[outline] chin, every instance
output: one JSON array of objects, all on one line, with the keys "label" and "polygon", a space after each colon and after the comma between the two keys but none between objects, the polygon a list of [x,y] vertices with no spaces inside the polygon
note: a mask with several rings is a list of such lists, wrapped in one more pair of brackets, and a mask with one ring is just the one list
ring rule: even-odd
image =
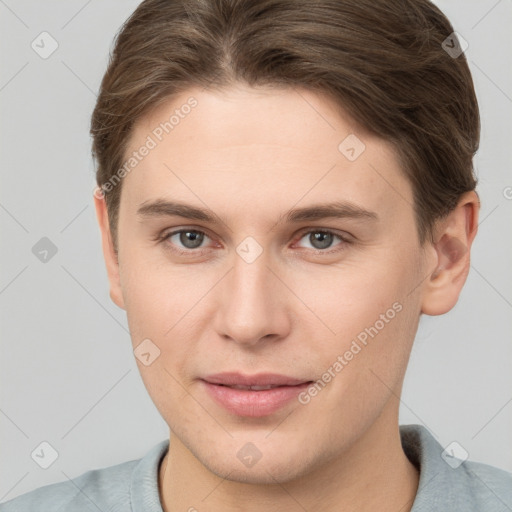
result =
[{"label": "chin", "polygon": [[212,472],[219,477],[233,482],[250,484],[255,485],[267,485],[284,484],[297,478],[297,467],[292,472],[290,468],[275,468],[270,470],[264,467],[255,468],[255,467],[246,469],[237,467],[235,468],[227,465],[220,471],[215,471],[216,468],[211,468]]},{"label": "chin", "polygon": [[[222,453],[215,453],[207,458],[203,457],[200,459],[203,465],[211,472],[217,476],[226,480],[235,482],[260,485],[284,484],[307,474],[314,464],[314,461],[309,461],[305,460],[302,453],[289,454],[284,451],[275,449],[270,457],[263,453],[260,460],[250,467],[244,467],[244,464],[236,457],[222,458]],[[296,448],[300,452],[300,448]]]}]

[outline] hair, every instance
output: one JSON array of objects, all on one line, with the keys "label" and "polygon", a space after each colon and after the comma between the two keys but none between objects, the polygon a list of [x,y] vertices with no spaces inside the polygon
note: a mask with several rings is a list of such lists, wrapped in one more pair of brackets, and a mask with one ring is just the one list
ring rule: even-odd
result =
[{"label": "hair", "polygon": [[123,166],[134,123],[151,110],[192,87],[225,88],[239,84],[257,87],[304,88],[329,97],[363,128],[389,142],[395,150],[402,169],[412,186],[418,236],[421,244],[433,237],[434,224],[455,208],[462,194],[476,188],[472,159],[479,146],[480,122],[477,100],[469,67],[463,53],[450,55],[446,50],[446,40],[458,44],[452,25],[438,8],[428,0],[218,0],[144,0],[126,21],[116,36],[91,120],[92,153],[97,163],[96,180],[105,198],[114,247],[117,254],[117,227],[122,186],[107,186]]}]

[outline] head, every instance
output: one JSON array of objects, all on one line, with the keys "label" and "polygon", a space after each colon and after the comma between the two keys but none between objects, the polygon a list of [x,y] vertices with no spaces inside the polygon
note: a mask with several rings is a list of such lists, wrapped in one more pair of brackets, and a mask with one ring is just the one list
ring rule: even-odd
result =
[{"label": "head", "polygon": [[[442,47],[454,30],[441,12],[427,0],[377,1],[324,1],[146,0],[136,10],[119,32],[92,118],[93,152],[97,162],[96,204],[113,301],[126,311],[134,349],[150,351],[150,365],[137,361],[148,392],[177,439],[207,468],[219,475],[252,482],[268,482],[269,473],[282,482],[298,476],[351,449],[363,434],[376,426],[397,425],[398,399],[420,316],[444,314],[455,305],[469,269],[469,250],[476,232],[478,207],[472,163],[479,139],[478,105],[465,55],[453,59]],[[251,375],[270,373],[286,375],[309,383],[295,399],[269,414],[235,414],[218,404],[204,387],[211,374],[235,371]],[[262,456],[254,468],[243,465],[236,453],[251,442]]]}]

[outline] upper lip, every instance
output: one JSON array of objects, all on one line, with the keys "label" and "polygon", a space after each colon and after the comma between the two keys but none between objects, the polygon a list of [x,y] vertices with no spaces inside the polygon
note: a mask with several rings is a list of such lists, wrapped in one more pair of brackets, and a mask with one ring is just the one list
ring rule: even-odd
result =
[{"label": "upper lip", "polygon": [[243,374],[236,372],[227,372],[225,373],[221,373],[213,374],[203,378],[203,380],[213,384],[218,384],[230,386],[292,386],[302,384],[311,381],[304,379],[300,379],[278,374],[268,373],[263,373],[252,375]]}]

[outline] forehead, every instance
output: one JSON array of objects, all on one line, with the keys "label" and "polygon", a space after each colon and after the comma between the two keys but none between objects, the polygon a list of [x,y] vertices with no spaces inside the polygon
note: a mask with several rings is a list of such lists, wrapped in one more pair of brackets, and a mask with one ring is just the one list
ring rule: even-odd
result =
[{"label": "forehead", "polygon": [[307,90],[238,87],[217,91],[191,89],[159,105],[135,124],[126,156],[134,164],[124,179],[122,196],[132,212],[141,204],[153,198],[173,197],[199,206],[202,202],[229,214],[229,204],[240,213],[240,208],[250,209],[254,217],[257,212],[280,215],[284,206],[291,208],[294,203],[344,200],[383,210],[412,209],[412,191],[400,168],[392,147],[381,139],[364,131],[330,99]]},{"label": "forehead", "polygon": [[344,133],[358,133],[361,138],[370,137],[345,113],[339,116],[340,107],[324,95],[299,88],[280,88],[236,86],[227,89],[211,90],[191,89],[168,100],[140,119],[134,127],[132,142],[140,141],[150,133],[157,143],[190,142],[179,148],[181,154],[215,151],[231,150],[235,146],[253,146],[255,151],[260,146],[287,148],[299,155],[322,161],[332,155],[339,156],[337,146]]}]

